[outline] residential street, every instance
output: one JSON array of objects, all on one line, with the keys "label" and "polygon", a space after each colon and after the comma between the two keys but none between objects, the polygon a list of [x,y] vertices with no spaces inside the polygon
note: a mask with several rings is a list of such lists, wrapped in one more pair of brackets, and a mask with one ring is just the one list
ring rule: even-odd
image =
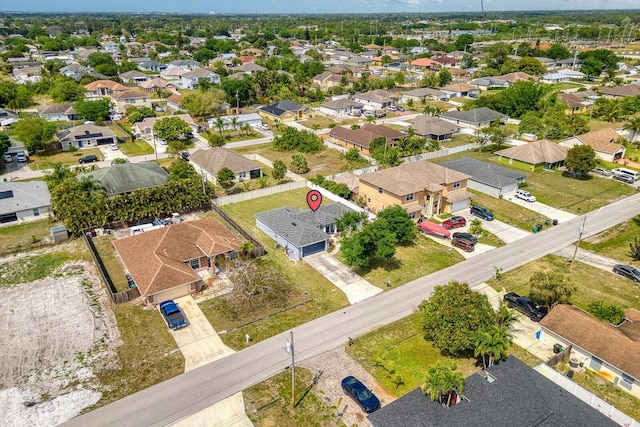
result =
[{"label": "residential street", "polygon": [[[416,310],[421,301],[428,297],[434,286],[454,280],[464,281],[471,286],[477,285],[492,277],[496,267],[508,271],[547,254],[556,252],[577,241],[583,220],[579,217],[560,224],[442,270],[295,328],[294,332],[297,360],[301,361],[342,346],[351,337],[356,337],[401,318]],[[167,425],[208,407],[214,403],[263,380],[288,367],[289,357],[283,348],[289,330],[276,336],[228,356],[69,421],[64,425],[74,426]],[[585,223],[585,235],[595,234],[640,214],[640,193],[587,214]]]}]

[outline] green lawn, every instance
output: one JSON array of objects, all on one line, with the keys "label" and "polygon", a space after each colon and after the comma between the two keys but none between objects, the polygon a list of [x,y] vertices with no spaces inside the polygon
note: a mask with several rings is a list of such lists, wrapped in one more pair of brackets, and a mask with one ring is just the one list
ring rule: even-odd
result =
[{"label": "green lawn", "polygon": [[21,258],[12,262],[6,262],[0,265],[0,288],[9,287],[16,284],[32,282],[49,276],[60,266],[71,259],[70,253],[62,252],[53,252],[26,258]]},{"label": "green lawn", "polygon": [[611,228],[597,235],[582,240],[581,247],[620,261],[620,262],[633,265],[640,269],[640,261],[635,261],[631,258],[629,245],[634,242],[635,238],[640,235],[640,217],[636,217],[628,221],[613,228]]},{"label": "green lawn", "polygon": [[[617,304],[626,308],[632,307],[640,310],[640,287],[630,280],[609,272],[575,261],[570,273],[578,289],[573,293],[570,301],[574,305],[586,310],[590,302],[597,301],[603,301],[609,304]],[[548,255],[540,259],[503,274],[500,280],[493,279],[488,282],[496,291],[512,291],[525,296],[529,291],[528,282],[535,271],[553,271],[567,273],[569,264],[566,258],[553,255]]]},{"label": "green lawn", "polygon": [[125,291],[129,289],[128,283],[126,279],[124,268],[116,251],[112,245],[112,241],[117,239],[112,235],[104,235],[93,239],[94,244],[99,255],[115,287],[117,292]]},{"label": "green lawn", "polygon": [[545,216],[523,207],[504,199],[498,199],[476,191],[467,189],[473,194],[472,203],[486,207],[494,213],[496,219],[511,225],[525,230],[530,231],[534,225],[545,222],[550,219]]},{"label": "green lawn", "polygon": [[120,151],[127,156],[132,157],[142,155],[146,155],[153,154],[154,150],[152,146],[144,140],[140,139],[135,140],[119,144],[118,145]]},{"label": "green lawn", "polygon": [[[617,129],[623,127],[625,123],[626,122],[609,122],[605,121],[595,120],[591,119],[588,124],[591,131],[595,131],[607,128]],[[585,118],[588,118],[588,115],[585,115]]]},{"label": "green lawn", "polygon": [[33,169],[37,170],[46,169],[51,169],[53,163],[60,163],[65,166],[78,165],[78,159],[87,155],[96,155],[100,160],[104,159],[99,148],[85,148],[73,151],[48,153],[40,152],[29,157],[29,166]]},{"label": "green lawn", "polygon": [[322,116],[317,116],[298,122],[302,125],[312,131],[314,130],[314,127],[318,129],[323,129],[328,128],[332,123],[335,124],[336,122],[332,119],[328,117]]},{"label": "green lawn", "polygon": [[40,247],[50,245],[42,239],[50,235],[50,228],[60,223],[51,222],[48,218],[37,221],[32,221],[5,227],[0,227],[0,256],[11,253],[28,251]]},{"label": "green lawn", "polygon": [[475,138],[474,136],[465,134],[455,134],[450,141],[446,141],[440,142],[441,147],[452,148],[458,146],[465,145],[472,142]]}]

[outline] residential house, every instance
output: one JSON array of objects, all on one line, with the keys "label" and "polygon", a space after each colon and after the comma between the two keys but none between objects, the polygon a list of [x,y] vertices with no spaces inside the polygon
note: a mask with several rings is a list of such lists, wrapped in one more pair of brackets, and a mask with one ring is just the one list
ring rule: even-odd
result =
[{"label": "residential house", "polygon": [[127,87],[119,83],[109,80],[98,80],[85,85],[85,97],[88,99],[93,99],[107,97],[113,94],[119,92],[126,91],[129,89]]},{"label": "residential house", "polygon": [[265,119],[271,120],[277,123],[282,122],[284,123],[291,122],[304,118],[312,117],[312,110],[305,106],[289,100],[281,100],[260,108],[256,112]]},{"label": "residential house", "polygon": [[140,162],[134,163],[128,162],[116,164],[87,173],[77,175],[75,179],[80,180],[86,177],[90,177],[94,179],[102,185],[106,191],[107,196],[111,196],[128,193],[141,189],[158,187],[166,185],[169,177],[169,173],[155,162]]},{"label": "residential house", "polygon": [[611,87],[600,87],[599,89],[603,96],[610,99],[629,97],[640,96],[640,85],[634,84],[628,84],[630,85]]},{"label": "residential house", "polygon": [[[246,124],[252,126],[256,126],[262,124],[262,118],[256,113],[251,113],[247,114],[242,114],[223,116],[219,116],[223,123],[224,129],[233,129],[233,119],[236,118],[236,129],[233,130],[241,129]],[[208,118],[208,127],[212,129],[217,129],[217,118]]]},{"label": "residential house", "polygon": [[432,60],[439,64],[438,68],[443,68],[441,67],[449,68],[454,67],[457,63],[456,59],[448,56],[439,56],[432,58]]},{"label": "residential house", "polygon": [[370,145],[373,140],[380,137],[384,137],[388,146],[395,146],[398,140],[406,138],[405,134],[401,132],[383,125],[378,125],[367,123],[361,128],[354,130],[340,126],[336,127],[329,132],[329,141],[335,144],[346,148],[347,149],[356,148],[362,154],[366,156],[370,156]]},{"label": "residential house", "polygon": [[75,109],[73,104],[67,103],[69,104],[49,104],[39,105],[36,109],[40,117],[48,121],[65,121],[69,122],[72,121],[79,120],[79,117]]},{"label": "residential house", "polygon": [[327,250],[330,236],[338,231],[335,223],[337,218],[352,210],[341,203],[322,204],[316,211],[306,210],[299,210],[291,206],[287,206],[255,214],[256,220],[256,226],[276,242],[276,247],[283,247],[290,259],[301,259],[307,256]]},{"label": "residential house", "polygon": [[353,100],[362,104],[367,105],[376,110],[386,109],[389,106],[393,105],[392,93],[388,91],[380,89],[377,89],[372,91],[362,93],[358,93],[354,94],[352,98]]},{"label": "residential house", "polygon": [[626,150],[624,146],[618,143],[620,136],[616,131],[610,128],[605,128],[597,131],[593,131],[561,140],[558,144],[569,149],[579,145],[588,145],[592,147],[595,152],[597,158],[601,159],[608,162],[614,162],[624,158]]},{"label": "residential house", "polygon": [[201,64],[197,61],[193,60],[176,60],[169,62],[167,69],[175,68],[179,68],[188,71],[198,68],[201,68]]},{"label": "residential house", "polygon": [[364,68],[371,65],[375,65],[372,63],[376,60],[362,56],[354,56],[350,58],[349,58],[344,61],[345,65],[356,67],[360,67]]},{"label": "residential house", "polygon": [[541,339],[549,343],[560,343],[566,348],[571,345],[571,357],[579,360],[581,365],[597,373],[599,377],[640,399],[640,311],[633,309],[628,309],[625,313],[626,319],[621,325],[615,326],[595,318],[588,313],[574,306],[562,304],[557,304],[540,322],[542,333]]},{"label": "residential house", "polygon": [[439,90],[430,88],[417,88],[404,93],[402,100],[405,104],[410,99],[416,102],[422,102],[423,100],[438,101],[448,101],[449,97],[443,92]]},{"label": "residential house", "polygon": [[578,427],[583,426],[613,427],[618,425],[611,419],[513,356],[508,356],[506,360],[498,362],[487,368],[485,372],[476,372],[466,378],[464,390],[453,395],[452,399],[456,403],[448,408],[436,398],[434,402],[430,396],[424,394],[419,387],[369,415],[368,420],[372,427],[418,426],[423,427],[473,427],[552,426]]},{"label": "residential house", "polygon": [[320,112],[329,116],[348,115],[360,115],[362,111],[363,104],[359,103],[347,98],[342,98],[335,100],[326,102],[320,105],[319,110]]},{"label": "residential house", "polygon": [[243,73],[247,75],[251,75],[258,72],[263,72],[267,70],[268,69],[264,67],[257,64],[253,62],[245,62],[240,65],[240,66],[236,68],[241,71]]},{"label": "residential house", "polygon": [[68,151],[71,146],[78,148],[83,148],[96,147],[102,145],[108,145],[113,143],[117,143],[117,136],[110,128],[103,126],[97,126],[93,124],[83,124],[58,132],[57,137],[62,146],[63,151]]},{"label": "residential house", "polygon": [[441,118],[452,123],[468,128],[477,129],[488,126],[494,121],[499,120],[502,124],[506,123],[508,117],[503,114],[485,107],[481,107],[465,111],[448,111],[438,116]]},{"label": "residential house", "polygon": [[129,273],[133,278],[146,304],[156,304],[165,300],[178,298],[201,291],[206,285],[204,277],[215,277],[219,268],[223,268],[228,261],[237,257],[242,243],[238,237],[214,218],[209,218],[176,224],[112,241],[114,247]]},{"label": "residential house", "polygon": [[454,97],[465,97],[475,93],[476,95],[479,93],[479,89],[476,87],[467,83],[451,83],[441,88],[441,91],[445,93],[449,98]]},{"label": "residential house", "polygon": [[466,189],[469,175],[455,171],[427,161],[417,161],[359,176],[359,196],[364,198],[367,207],[373,212],[378,212],[389,206],[398,205],[404,208],[412,219],[416,220],[424,216],[429,217],[443,213],[454,213],[469,206],[472,195]]},{"label": "residential house", "polygon": [[395,61],[394,62],[388,63],[385,67],[388,71],[393,72],[405,72],[409,69],[409,64],[401,62]]},{"label": "residential house", "polygon": [[25,67],[24,68],[14,69],[12,75],[17,84],[35,83],[41,80],[41,71],[42,65],[37,66]]},{"label": "residential house", "polygon": [[182,103],[183,95],[182,95],[178,93],[174,93],[166,99],[166,104],[168,108],[174,111],[181,111],[182,109]]},{"label": "residential house", "polygon": [[192,90],[198,88],[200,83],[199,83],[201,79],[206,80],[213,84],[219,84],[221,80],[219,74],[203,68],[195,68],[185,73],[180,76],[180,87],[183,89],[187,89]]},{"label": "residential house", "polygon": [[579,71],[570,69],[561,69],[556,72],[567,75],[570,79],[583,79],[587,76],[585,74]]},{"label": "residential house", "polygon": [[538,77],[530,75],[526,73],[522,72],[512,72],[514,73],[509,73],[501,76],[497,76],[497,78],[507,81],[510,85],[518,81],[538,81]]},{"label": "residential house", "polygon": [[519,184],[525,181],[527,175],[519,170],[504,167],[491,163],[485,162],[468,157],[464,157],[439,163],[442,166],[471,176],[467,183],[468,188],[494,197],[499,198],[506,194],[512,194],[517,189]]},{"label": "residential house", "polygon": [[352,80],[345,76],[328,71],[324,71],[324,72],[313,77],[311,87],[314,88],[319,88],[325,91],[333,87],[338,87],[341,83],[344,76],[344,82],[349,84],[344,86],[347,87],[352,84]]},{"label": "residential house", "polygon": [[186,74],[189,70],[182,69],[182,68],[175,67],[173,68],[168,68],[160,72],[160,77],[166,80],[171,81],[176,80],[180,80],[182,75]]},{"label": "residential house", "polygon": [[17,121],[17,115],[12,112],[0,107],[0,128],[7,126],[9,126]]},{"label": "residential house", "polygon": [[453,124],[438,117],[434,116],[418,115],[411,121],[411,126],[415,131],[416,134],[430,140],[443,141],[451,140],[452,136],[460,132],[460,126]]},{"label": "residential house", "polygon": [[217,184],[217,175],[220,170],[225,167],[233,171],[237,182],[260,178],[262,174],[263,167],[258,164],[231,150],[219,147],[204,149],[199,149],[190,155],[190,161],[206,174],[208,178]]},{"label": "residential house", "polygon": [[107,42],[101,44],[102,46],[102,50],[106,53],[113,53],[118,52],[119,44],[115,42],[111,41],[107,41]]},{"label": "residential house", "polygon": [[171,92],[177,92],[177,87],[176,85],[161,78],[155,78],[150,80],[144,81],[138,84],[139,88],[148,93],[154,93],[160,90],[167,90]]},{"label": "residential house", "polygon": [[135,137],[139,139],[143,139],[149,141],[153,141],[154,134],[153,127],[157,121],[167,117],[178,117],[188,124],[191,129],[192,133],[197,133],[199,128],[198,124],[193,119],[189,114],[178,114],[173,116],[153,117],[148,117],[134,124],[131,129]]},{"label": "residential house", "polygon": [[47,216],[51,202],[51,196],[47,185],[44,181],[14,182],[3,180],[0,183],[0,225],[14,225],[17,223],[41,219]]},{"label": "residential house", "polygon": [[482,77],[471,80],[467,83],[478,88],[481,90],[498,89],[502,88],[506,88],[510,85],[508,81],[499,78],[493,77]]},{"label": "residential house", "polygon": [[63,67],[58,71],[61,75],[72,78],[78,82],[84,75],[92,75],[93,71],[89,68],[82,65],[75,63],[73,63]]},{"label": "residential house", "polygon": [[578,67],[578,69],[581,65],[581,60],[576,57],[577,58],[569,58],[555,61],[555,66],[558,67],[569,67],[574,68]]},{"label": "residential house", "polygon": [[468,70],[454,67],[453,67],[449,69],[449,71],[454,81],[462,80],[466,80],[470,78],[472,76],[472,72]]},{"label": "residential house", "polygon": [[149,94],[135,90],[124,90],[126,91],[114,92],[110,97],[115,105],[114,109],[117,113],[124,114],[128,108],[135,107],[137,108],[144,107],[152,108],[151,98]]},{"label": "residential house", "polygon": [[410,63],[414,70],[419,71],[432,71],[438,69],[440,64],[437,62],[429,58],[419,58],[414,60]]},{"label": "residential house", "polygon": [[143,73],[137,70],[132,70],[119,74],[120,79],[125,83],[133,83],[137,85],[141,83],[146,82],[152,77],[147,74]]},{"label": "residential house", "polygon": [[567,148],[549,140],[543,139],[497,151],[494,154],[498,156],[496,161],[506,164],[512,165],[521,169],[536,170],[551,170],[559,167],[563,165],[567,154]]},{"label": "residential house", "polygon": [[541,81],[544,83],[549,83],[551,84],[555,83],[566,82],[570,80],[570,78],[568,75],[561,73],[556,72],[554,73],[550,73],[542,76]]},{"label": "residential house", "polygon": [[585,112],[589,103],[585,102],[579,97],[572,93],[557,92],[557,100],[568,105],[564,112],[567,114],[579,114]]},{"label": "residential house", "polygon": [[139,63],[138,67],[142,70],[144,71],[157,72],[161,73],[166,70],[168,69],[168,65],[154,60],[149,60],[147,57],[147,60],[140,63]]}]

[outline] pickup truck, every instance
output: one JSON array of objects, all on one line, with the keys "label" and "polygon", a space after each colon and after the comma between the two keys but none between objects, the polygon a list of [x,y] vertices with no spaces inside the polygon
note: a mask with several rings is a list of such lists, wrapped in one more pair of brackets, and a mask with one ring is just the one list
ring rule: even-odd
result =
[{"label": "pickup truck", "polygon": [[525,296],[521,296],[513,292],[510,292],[504,295],[503,300],[507,303],[510,308],[515,308],[528,316],[533,322],[538,322],[547,314],[547,310],[545,308],[541,307],[535,302],[529,298]]},{"label": "pickup truck", "polygon": [[172,300],[168,300],[161,303],[159,307],[161,313],[170,329],[175,330],[179,329],[186,326],[186,322],[185,318],[183,314],[179,309],[176,303]]}]

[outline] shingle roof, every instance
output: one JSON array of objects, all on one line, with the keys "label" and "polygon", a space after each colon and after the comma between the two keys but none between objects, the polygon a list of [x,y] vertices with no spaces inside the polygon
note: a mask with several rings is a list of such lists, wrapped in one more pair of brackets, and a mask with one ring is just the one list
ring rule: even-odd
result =
[{"label": "shingle roof", "polygon": [[539,79],[536,77],[523,72],[512,72],[514,73],[510,73],[500,76],[497,77],[504,80],[505,80],[511,83],[513,83],[519,81],[530,81],[528,80],[536,81]]},{"label": "shingle roof", "polygon": [[341,109],[346,108],[350,106],[355,107],[361,107],[364,105],[346,98],[341,98],[341,99],[329,101],[322,104],[321,107],[332,109]]},{"label": "shingle roof", "polygon": [[467,92],[478,88],[466,83],[453,83],[447,85],[442,88],[442,90],[447,91],[463,92]]},{"label": "shingle roof", "polygon": [[494,154],[503,156],[534,165],[544,163],[556,163],[566,159],[567,152],[567,148],[548,140],[544,139],[497,151]]},{"label": "shingle roof", "polygon": [[640,96],[640,86],[633,84],[629,84],[631,85],[612,87],[603,87],[599,88],[604,95],[623,96],[623,97],[630,96]]},{"label": "shingle roof", "polygon": [[117,240],[113,242],[118,253],[135,280],[143,297],[152,294],[184,284],[200,280],[200,276],[185,262],[191,259],[206,256],[210,257],[220,254],[239,250],[242,242],[216,219],[210,218],[200,220],[171,225],[166,227]]},{"label": "shingle roof", "polygon": [[445,167],[464,173],[471,175],[470,180],[474,181],[496,188],[502,188],[517,182],[520,179],[527,177],[525,173],[468,157],[464,157],[458,159],[442,162],[439,164]]},{"label": "shingle roof", "polygon": [[149,94],[145,93],[135,90],[124,90],[126,91],[122,91],[114,92],[111,96],[112,98],[117,99],[124,99],[141,98],[145,98],[149,97]]},{"label": "shingle roof", "polygon": [[119,83],[109,80],[98,80],[88,84],[85,87],[87,91],[95,91],[103,88],[107,88],[113,91],[124,91],[128,89],[127,87]]},{"label": "shingle roof", "polygon": [[503,114],[485,107],[481,107],[465,111],[458,111],[454,110],[446,112],[440,115],[440,117],[448,118],[454,120],[458,120],[469,123],[476,124],[495,121],[497,119],[502,119],[507,116]]},{"label": "shingle roof", "polygon": [[622,145],[617,143],[616,142],[620,136],[616,131],[610,128],[605,128],[597,131],[593,131],[577,136],[578,139],[585,144],[591,146],[596,151],[613,154],[624,148]]},{"label": "shingle roof", "polygon": [[505,360],[487,369],[495,381],[490,382],[479,373],[475,373],[466,379],[463,395],[468,399],[460,399],[457,404],[449,408],[442,407],[438,402],[434,402],[418,388],[368,416],[371,425],[377,427],[461,427],[501,427],[528,426],[549,427],[554,426],[573,427],[597,426],[601,427],[618,426],[610,419],[514,357],[510,356]]},{"label": "shingle roof", "polygon": [[111,137],[115,139],[116,135],[110,128],[103,126],[99,126],[91,124],[84,124],[63,131],[58,133],[59,140],[74,140],[86,138],[105,137]]},{"label": "shingle roof", "polygon": [[446,135],[455,133],[459,131],[460,127],[437,117],[433,116],[417,115],[412,122],[412,126],[415,128],[417,135]]},{"label": "shingle roof", "polygon": [[361,175],[359,178],[361,183],[365,182],[373,186],[381,188],[386,191],[398,196],[402,196],[422,191],[426,189],[433,192],[442,190],[444,184],[447,184],[468,179],[469,175],[426,161],[404,163],[398,166],[377,171],[372,173]]},{"label": "shingle roof", "polygon": [[557,96],[559,100],[566,103],[570,108],[583,107],[582,99],[573,94],[561,92],[558,92]]},{"label": "shingle roof", "polygon": [[67,114],[77,114],[73,104],[51,104],[49,105],[41,105],[36,108],[39,114],[41,115],[66,113]]},{"label": "shingle roof", "polygon": [[12,197],[0,198],[0,215],[38,208],[47,207],[51,205],[51,196],[45,181],[33,181],[31,182],[0,182],[0,192],[12,191]]},{"label": "shingle roof", "polygon": [[336,218],[351,210],[341,203],[335,203],[330,205],[323,205],[314,212],[310,210],[298,210],[290,206],[284,207],[262,212],[255,214],[257,220],[262,222],[284,239],[297,248],[301,248],[308,245],[328,240],[329,236],[319,227],[334,223]]},{"label": "shingle roof", "polygon": [[418,97],[435,96],[442,97],[447,95],[445,93],[439,90],[430,88],[418,88],[407,92],[403,95],[408,96]]},{"label": "shingle roof", "polygon": [[190,155],[190,160],[214,176],[224,167],[231,169],[235,173],[259,169],[262,169],[262,167],[239,154],[231,150],[220,147],[205,149],[199,149]]},{"label": "shingle roof", "polygon": [[354,130],[342,127],[337,127],[331,130],[329,134],[331,136],[347,142],[353,143],[362,147],[369,148],[372,141],[379,137],[383,137],[387,139],[387,142],[392,141],[405,137],[406,135],[399,131],[387,127],[383,125],[376,125],[367,123],[362,128]]},{"label": "shingle roof", "polygon": [[296,112],[307,108],[305,106],[289,100],[282,100],[263,107],[260,109],[268,113],[279,117],[288,112]]},{"label": "shingle roof", "polygon": [[621,330],[610,324],[600,321],[581,309],[570,305],[558,304],[540,321],[540,325],[557,334],[592,354],[625,372],[636,379],[640,379],[640,342],[632,339]]},{"label": "shingle roof", "polygon": [[141,162],[137,163],[123,163],[111,165],[110,167],[99,169],[90,173],[77,175],[76,179],[81,180],[83,177],[90,176],[99,181],[106,190],[108,195],[112,195],[125,193],[144,188],[150,188],[165,185],[169,176],[167,172],[154,162]]}]

